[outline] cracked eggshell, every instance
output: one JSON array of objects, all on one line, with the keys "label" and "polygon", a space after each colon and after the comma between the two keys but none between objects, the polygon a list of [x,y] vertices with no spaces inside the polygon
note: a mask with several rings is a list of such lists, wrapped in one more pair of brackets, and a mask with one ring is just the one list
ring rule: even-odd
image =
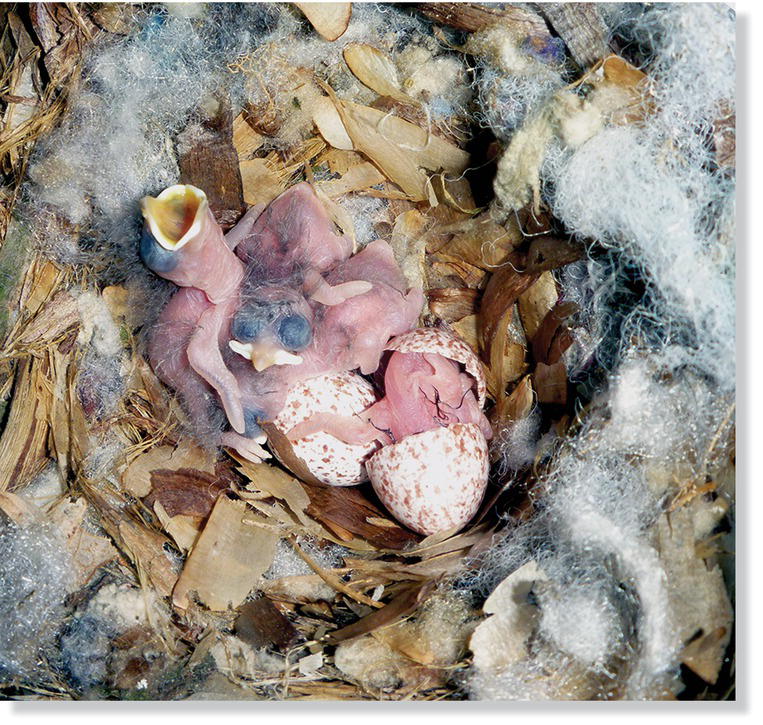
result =
[{"label": "cracked eggshell", "polygon": [[478,425],[457,423],[446,428],[438,428],[408,436],[399,442],[382,448],[367,461],[366,465],[374,490],[385,507],[402,523],[417,532],[427,535],[464,526],[476,512],[484,496],[489,472],[488,445]]},{"label": "cracked eggshell", "polygon": [[453,333],[437,328],[419,328],[394,338],[384,349],[407,353],[432,353],[457,362],[463,364],[467,373],[473,377],[476,382],[478,403],[483,408],[486,396],[486,382],[482,364],[467,343]]},{"label": "cracked eggshell", "polygon": [[324,484],[338,486],[356,485],[369,479],[364,462],[379,447],[376,441],[361,445],[346,443],[325,432],[314,433],[292,442],[287,439],[285,434],[296,425],[307,420],[314,414],[325,412],[347,417],[361,412],[377,401],[372,384],[352,371],[338,374],[330,374],[302,381],[291,388],[287,396],[283,409],[274,420],[272,426],[283,435],[269,436],[269,444],[277,458],[297,475],[306,478],[303,470],[295,470],[294,456],[301,460],[313,478]]}]

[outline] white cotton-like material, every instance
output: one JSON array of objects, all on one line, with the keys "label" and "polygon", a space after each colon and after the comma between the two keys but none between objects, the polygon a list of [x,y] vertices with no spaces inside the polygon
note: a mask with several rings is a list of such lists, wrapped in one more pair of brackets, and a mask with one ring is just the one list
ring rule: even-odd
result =
[{"label": "white cotton-like material", "polygon": [[75,294],[79,310],[81,325],[78,340],[79,345],[92,344],[92,350],[98,355],[105,357],[118,357],[122,351],[122,345],[119,329],[102,297],[91,291],[85,290]]},{"label": "white cotton-like material", "polygon": [[[278,579],[283,577],[311,575],[315,572],[296,552],[293,545],[287,539],[279,539],[273,560],[269,568],[262,576],[267,579]],[[340,567],[343,561],[343,557],[348,553],[346,549],[334,544],[318,547],[314,541],[309,539],[300,539],[299,544],[305,553],[324,569],[330,569]]]},{"label": "white cotton-like material", "polygon": [[394,220],[389,210],[389,204],[387,200],[359,194],[349,194],[338,198],[335,202],[348,213],[353,223],[355,236],[358,248],[363,247],[380,237],[376,230],[376,225],[383,222],[390,223]]},{"label": "white cotton-like material", "polygon": [[589,666],[602,665],[610,652],[611,643],[617,635],[617,613],[612,603],[596,589],[591,593],[583,587],[571,587],[551,598],[541,607],[542,615],[540,625],[540,634],[550,639],[558,647],[584,664]]},{"label": "white cotton-like material", "polygon": [[[734,112],[734,12],[722,4],[677,4],[622,11],[613,5],[605,14],[612,27],[646,51],[652,110],[642,125],[603,128],[573,150],[557,139],[548,146],[542,171],[543,194],[555,217],[572,234],[598,249],[589,258],[558,271],[560,297],[578,304],[576,344],[565,354],[569,375],[586,405],[574,434],[558,447],[534,500],[538,511],[530,521],[511,528],[465,583],[485,593],[522,564],[534,559],[550,581],[536,592],[539,620],[535,642],[526,656],[503,668],[473,667],[466,687],[474,698],[520,699],[605,698],[652,699],[680,692],[679,656],[685,640],[680,602],[687,585],[679,568],[670,566],[670,550],[661,548],[654,523],[670,528],[662,512],[683,483],[704,480],[725,468],[733,423],[735,322],[733,221],[734,179],[716,167],[712,139],[713,124]],[[505,467],[515,465],[513,449],[503,444]],[[720,574],[707,571],[706,591]],[[528,78],[508,76],[508,83],[528,83]],[[708,529],[698,518],[694,531]],[[506,131],[496,120],[496,134]]]},{"label": "white cotton-like material", "polygon": [[492,444],[493,449],[498,448],[500,452],[499,459],[499,473],[504,475],[510,471],[522,470],[532,464],[535,458],[538,445],[538,434],[540,426],[540,415],[536,408],[528,415],[509,424],[498,433]]},{"label": "white cotton-like material", "polygon": [[44,509],[58,500],[65,492],[65,483],[62,478],[60,470],[56,464],[51,462],[28,484],[24,488],[19,491],[19,495],[27,501],[40,509]]},{"label": "white cotton-like material", "polygon": [[0,676],[3,682],[16,681],[20,683],[28,682],[39,686],[46,682],[55,682],[54,672],[40,667],[41,655],[52,656],[56,635],[65,615],[64,599],[71,590],[71,583],[75,578],[74,564],[62,538],[57,530],[48,522],[19,527],[3,519],[0,523],[0,621],[4,622],[0,630]]}]

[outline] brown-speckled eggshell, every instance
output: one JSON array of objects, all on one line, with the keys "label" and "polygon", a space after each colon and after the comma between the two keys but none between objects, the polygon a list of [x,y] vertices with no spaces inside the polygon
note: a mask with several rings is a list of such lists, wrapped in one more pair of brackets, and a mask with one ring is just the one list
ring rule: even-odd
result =
[{"label": "brown-speckled eggshell", "polygon": [[418,328],[409,332],[393,338],[388,344],[385,349],[397,351],[403,353],[432,353],[463,364],[467,373],[475,379],[477,388],[477,396],[480,407],[484,406],[486,395],[486,382],[482,364],[469,345],[453,333],[437,328]]},{"label": "brown-speckled eggshell", "polygon": [[402,441],[382,448],[367,461],[366,466],[374,489],[380,500],[396,519],[416,532],[428,535],[464,526],[476,512],[483,498],[487,482],[489,466],[487,443],[477,424],[459,424],[438,428],[405,437]]},{"label": "brown-speckled eggshell", "polygon": [[[283,408],[272,424],[285,435],[294,426],[308,419],[315,413],[330,413],[347,416],[362,412],[377,400],[372,384],[352,371],[338,374],[330,374],[302,381],[290,389]],[[355,485],[368,480],[364,461],[379,447],[377,442],[361,445],[348,444],[327,433],[322,432],[311,434],[291,443],[293,453],[304,462],[312,475],[321,482],[328,485],[341,486]],[[278,459],[288,467],[281,453],[271,442],[271,448]]]}]

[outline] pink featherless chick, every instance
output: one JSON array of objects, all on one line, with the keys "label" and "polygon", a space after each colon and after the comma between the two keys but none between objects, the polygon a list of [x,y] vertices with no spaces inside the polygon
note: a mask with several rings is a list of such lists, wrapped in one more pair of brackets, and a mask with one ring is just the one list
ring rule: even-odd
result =
[{"label": "pink featherless chick", "polygon": [[[246,407],[257,410],[261,421],[272,421],[280,412],[290,388],[297,383],[328,374],[357,370],[370,375],[378,368],[382,354],[392,338],[415,328],[424,302],[423,291],[417,288],[410,289],[394,258],[391,247],[385,241],[377,240],[352,257],[338,265],[326,275],[329,284],[338,286],[349,280],[365,280],[370,287],[368,291],[331,306],[311,301],[313,335],[311,341],[299,353],[299,363],[294,365],[277,365],[255,374],[251,364],[257,360],[256,343],[241,344],[232,341],[229,346],[243,358],[239,360],[226,358],[226,363],[239,380]],[[349,422],[354,431],[356,421],[340,421],[341,426]],[[345,431],[336,436],[343,439],[349,433]],[[363,430],[369,431],[367,422]]]},{"label": "pink featherless chick", "polygon": [[324,278],[325,273],[352,255],[354,248],[353,239],[339,233],[324,204],[313,187],[305,181],[290,188],[270,203],[262,213],[247,213],[226,238],[247,266],[261,279],[280,279],[293,278],[301,285],[306,297],[326,305],[337,304],[369,290],[371,285],[361,280],[347,280],[331,286]]},{"label": "pink featherless chick", "polygon": [[[162,381],[177,392],[190,419],[196,423],[205,423],[214,420],[219,409],[219,398],[214,387],[195,371],[190,358],[195,353],[190,345],[202,316],[212,306],[204,293],[194,288],[183,288],[176,292],[162,311],[159,318],[151,332],[148,347],[149,360],[153,370]],[[270,456],[260,445],[266,441],[251,410],[243,409],[244,428],[241,432],[229,431],[222,434],[218,442],[235,448],[246,458],[257,461]]]},{"label": "pink featherless chick", "polygon": [[187,354],[190,366],[218,393],[230,423],[236,432],[243,433],[246,427],[237,381],[225,365],[221,356],[218,341],[232,312],[244,274],[244,266],[226,243],[222,230],[215,220],[203,191],[191,185],[175,185],[166,189],[156,197],[144,197],[141,204],[145,222],[140,244],[140,256],[150,270],[182,287],[199,289],[210,303],[203,309],[197,304],[193,309],[200,312],[189,340]]}]

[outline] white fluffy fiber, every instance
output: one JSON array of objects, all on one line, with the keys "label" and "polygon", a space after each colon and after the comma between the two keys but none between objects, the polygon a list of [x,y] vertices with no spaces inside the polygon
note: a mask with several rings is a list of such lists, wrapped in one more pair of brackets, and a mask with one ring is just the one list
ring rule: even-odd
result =
[{"label": "white fluffy fiber", "polygon": [[734,111],[734,13],[723,4],[679,4],[620,12],[615,5],[607,14],[619,31],[653,52],[645,70],[652,80],[653,112],[643,126],[607,127],[574,151],[553,145],[543,170],[545,200],[570,233],[605,246],[604,252],[560,272],[561,294],[582,306],[577,346],[568,355],[572,374],[582,383],[586,369],[598,366],[597,393],[583,415],[580,430],[559,451],[543,481],[538,514],[529,523],[514,527],[488,556],[472,585],[490,592],[499,580],[533,558],[551,582],[537,594],[540,617],[536,641],[526,657],[500,672],[473,670],[468,684],[473,698],[556,698],[580,695],[580,682],[590,683],[585,697],[608,697],[606,683],[621,680],[620,697],[646,699],[678,691],[679,612],[670,608],[670,586],[651,530],[675,481],[700,480],[716,465],[733,419],[735,324],[733,208],[734,179],[715,167],[711,137],[713,124]]}]

